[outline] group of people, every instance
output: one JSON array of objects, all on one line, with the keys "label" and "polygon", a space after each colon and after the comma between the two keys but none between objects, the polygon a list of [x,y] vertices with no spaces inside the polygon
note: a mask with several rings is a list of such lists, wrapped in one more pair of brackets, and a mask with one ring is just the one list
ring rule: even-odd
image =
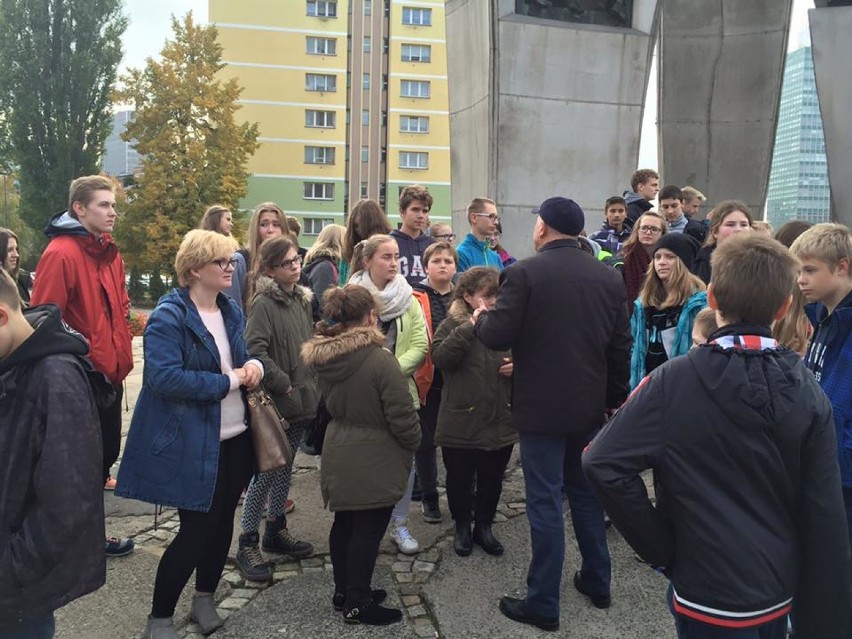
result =
[{"label": "group of people", "polygon": [[[502,597],[498,608],[509,619],[557,631],[564,553],[563,501],[566,497],[583,562],[572,583],[597,609],[611,606],[611,567],[604,510],[641,559],[671,579],[668,601],[680,637],[783,638],[790,622],[799,637],[850,637],[849,521],[852,511],[852,317],[852,236],[843,225],[785,224],[773,240],[757,232],[748,206],[722,201],[703,222],[691,217],[704,197],[694,190],[660,186],[657,173],[642,169],[633,176],[630,192],[606,200],[604,228],[586,238],[583,208],[569,198],[551,197],[535,209],[534,256],[517,262],[501,245],[502,223],[495,200],[476,197],[467,208],[469,232],[456,248],[451,224],[430,223],[431,194],[419,185],[400,192],[398,230],[374,200],[360,200],[350,210],[346,226],[327,225],[307,251],[298,246],[299,224],[273,202],[262,203],[251,214],[244,248],[233,238],[233,213],[225,206],[209,207],[174,256],[177,286],[159,300],[145,327],[145,372],[117,479],[115,494],[179,509],[180,529],[160,560],[145,638],[175,639],[173,616],[179,596],[195,572],[191,617],[207,635],[223,625],[214,603],[242,498],[237,566],[247,580],[268,581],[273,574],[269,555],[310,556],[314,549],[288,527],[292,466],[256,474],[245,392],[263,386],[288,424],[287,434],[294,450],[324,414],[329,419],[322,446],[319,490],[335,518],[328,538],[335,582],[330,602],[348,624],[384,625],[403,619],[371,583],[380,544],[387,531],[401,553],[420,552],[408,524],[411,501],[419,498],[424,521],[441,522],[436,448],[441,448],[455,553],[464,558],[477,546],[495,557],[506,552],[492,526],[513,446],[520,443],[532,548],[525,598]],[[116,216],[112,183],[91,175],[71,182],[68,211],[53,218],[28,305],[13,233],[0,236],[0,419],[11,424],[0,436],[6,482],[0,526],[0,636],[53,636],[53,610],[104,584],[104,555],[131,552],[132,539],[104,538],[102,492],[119,451],[121,383],[132,367],[123,264],[111,235]],[[656,503],[650,502],[641,472],[653,468]],[[51,550],[73,537],[73,555]]]}]

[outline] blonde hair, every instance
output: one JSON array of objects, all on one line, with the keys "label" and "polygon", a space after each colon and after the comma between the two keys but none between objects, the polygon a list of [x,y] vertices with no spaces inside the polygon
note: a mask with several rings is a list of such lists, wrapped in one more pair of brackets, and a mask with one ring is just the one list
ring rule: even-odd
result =
[{"label": "blonde hair", "polygon": [[[846,260],[852,266],[852,235],[847,227],[841,224],[829,223],[822,223],[814,226],[806,231],[793,242],[791,250],[797,257],[817,259],[826,262],[832,271],[836,269],[841,260]],[[848,275],[852,278],[852,267]]]},{"label": "blonde hair", "polygon": [[76,202],[86,205],[90,203],[94,197],[94,193],[99,190],[105,190],[115,193],[116,189],[116,183],[112,178],[102,175],[91,175],[77,178],[71,182],[69,188],[68,211],[71,216],[77,218],[76,214],[73,210],[73,203]]},{"label": "blonde hair", "polygon": [[376,253],[381,245],[389,242],[397,244],[396,240],[391,236],[383,234],[376,234],[358,243],[355,247],[351,264],[351,272],[354,273],[365,270],[365,262],[373,257]]},{"label": "blonde hair", "polygon": [[762,232],[766,234],[770,237],[772,237],[773,229],[770,223],[765,221],[759,220],[755,220],[752,225],[752,229],[756,232]]},{"label": "blonde hair", "polygon": [[690,201],[697,200],[701,204],[706,203],[706,196],[697,189],[691,186],[686,186],[681,189],[684,201]]},{"label": "blonde hair", "polygon": [[648,270],[643,286],[639,294],[639,298],[643,306],[663,309],[683,305],[693,293],[707,289],[704,282],[688,270],[679,256],[674,262],[668,288],[657,275],[653,262]]},{"label": "blonde hair", "polygon": [[698,330],[705,340],[718,329],[716,318],[716,310],[705,306],[695,317],[693,326],[694,330]]},{"label": "blonde hair", "polygon": [[797,284],[792,287],[792,303],[786,315],[773,323],[772,330],[773,337],[782,345],[787,347],[803,356],[806,351],[813,332],[813,327],[804,310],[807,301]]},{"label": "blonde hair", "polygon": [[668,226],[664,217],[655,212],[646,212],[637,219],[632,228],[630,236],[624,243],[622,247],[622,255],[626,256],[633,252],[640,245],[638,236],[639,234],[639,228],[642,224],[644,217],[653,217],[657,219],[661,222],[662,231],[658,239],[668,232]]},{"label": "blonde hair", "polygon": [[236,252],[238,245],[234,239],[214,231],[196,229],[188,232],[184,237],[179,247],[175,259],[174,266],[180,287],[188,287],[193,280],[192,271],[199,269],[213,260],[225,256],[229,258]]},{"label": "blonde hair", "polygon": [[322,228],[314,244],[307,252],[305,256],[305,265],[309,264],[320,255],[329,255],[337,264],[340,260],[342,255],[343,242],[346,229],[343,225],[331,224]]}]

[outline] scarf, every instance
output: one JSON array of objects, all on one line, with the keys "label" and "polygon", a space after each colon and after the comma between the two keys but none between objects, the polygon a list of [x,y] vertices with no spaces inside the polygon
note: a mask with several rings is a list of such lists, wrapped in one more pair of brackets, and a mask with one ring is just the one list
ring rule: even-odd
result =
[{"label": "scarf", "polygon": [[623,275],[627,293],[627,302],[631,312],[633,308],[633,304],[642,288],[651,258],[641,246],[636,246],[634,250],[624,257]]},{"label": "scarf", "polygon": [[351,275],[348,283],[363,286],[379,299],[381,305],[379,318],[383,323],[397,318],[405,313],[413,301],[413,290],[404,277],[400,273],[380,291],[372,281],[367,271],[363,270]]}]

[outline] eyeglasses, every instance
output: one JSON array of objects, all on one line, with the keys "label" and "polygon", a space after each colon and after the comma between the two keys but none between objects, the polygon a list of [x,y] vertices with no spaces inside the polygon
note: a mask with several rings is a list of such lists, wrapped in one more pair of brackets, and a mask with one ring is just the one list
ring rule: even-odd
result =
[{"label": "eyeglasses", "polygon": [[643,225],[638,228],[639,232],[655,234],[661,233],[662,231],[661,227],[649,226]]},{"label": "eyeglasses", "polygon": [[284,260],[275,266],[282,268],[289,269],[302,264],[303,258],[297,255],[297,256],[293,258],[288,260]]},{"label": "eyeglasses", "polygon": [[456,238],[456,234],[445,234],[441,235],[436,235],[435,238],[441,240],[450,242],[454,240]]},{"label": "eyeglasses", "polygon": [[474,213],[474,217],[487,217],[490,221],[495,223],[500,221],[499,215],[492,213]]},{"label": "eyeglasses", "polygon": [[222,271],[225,271],[229,268],[234,269],[237,262],[237,260],[233,259],[226,259],[223,258],[219,259],[213,260],[209,263],[219,266]]}]

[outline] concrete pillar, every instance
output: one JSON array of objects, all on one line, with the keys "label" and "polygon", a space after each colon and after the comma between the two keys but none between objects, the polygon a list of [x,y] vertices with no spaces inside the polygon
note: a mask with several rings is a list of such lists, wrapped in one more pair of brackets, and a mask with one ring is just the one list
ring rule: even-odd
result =
[{"label": "concrete pillar", "polygon": [[849,178],[849,168],[852,164],[852,138],[848,133],[849,107],[852,102],[852,85],[849,81],[848,63],[852,56],[852,41],[848,38],[852,30],[852,6],[831,6],[824,8],[811,9],[809,13],[815,76],[823,125],[832,201],[832,219],[852,228],[852,182]]},{"label": "concrete pillar", "polygon": [[549,196],[562,195],[578,200],[587,213],[587,230],[592,231],[601,225],[604,199],[629,187],[629,177],[636,168],[645,92],[653,47],[657,0],[634,0],[632,29],[590,26],[515,14],[515,0],[448,0],[446,4],[449,70],[454,226],[459,235],[468,228],[463,209],[472,197],[486,195],[494,198],[503,217],[504,237],[510,250],[521,256],[530,255],[533,220],[529,211]]},{"label": "concrete pillar", "polygon": [[661,0],[660,82],[658,114],[661,184],[692,185],[707,195],[710,204],[733,197],[745,201],[758,216],[762,216],[768,183],[786,51],[792,0]]}]

